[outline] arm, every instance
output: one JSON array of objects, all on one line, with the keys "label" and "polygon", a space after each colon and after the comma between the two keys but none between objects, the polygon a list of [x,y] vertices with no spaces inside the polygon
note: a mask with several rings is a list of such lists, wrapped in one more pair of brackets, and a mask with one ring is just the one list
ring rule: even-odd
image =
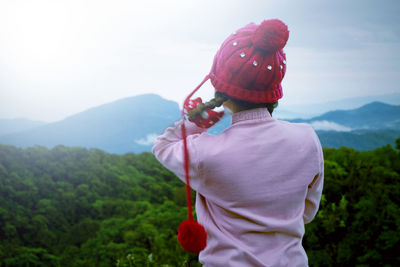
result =
[{"label": "arm", "polygon": [[312,182],[308,185],[308,190],[305,201],[305,208],[303,218],[304,223],[308,223],[312,221],[316,214],[318,210],[322,193],[324,176],[324,164],[322,148],[318,138],[314,132],[314,138],[317,149],[318,166],[319,170],[315,176]]},{"label": "arm", "polygon": [[184,158],[183,145],[183,141],[181,133],[181,126],[184,121],[187,134],[187,142],[189,154],[189,172],[191,180],[190,183],[192,188],[196,190],[198,186],[198,164],[197,149],[196,149],[199,136],[208,129],[204,128],[201,128],[188,121],[181,120],[176,122],[173,127],[168,127],[156,140],[152,150],[153,153],[160,163],[173,172],[185,183],[185,176],[183,164]]}]

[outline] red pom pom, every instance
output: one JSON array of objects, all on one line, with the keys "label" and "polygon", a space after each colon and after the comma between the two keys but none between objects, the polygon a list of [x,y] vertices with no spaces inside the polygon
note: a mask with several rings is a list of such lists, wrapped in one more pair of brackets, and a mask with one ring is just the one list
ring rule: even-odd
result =
[{"label": "red pom pom", "polygon": [[178,229],[178,239],[181,245],[186,251],[197,254],[206,247],[207,234],[203,226],[197,222],[193,220],[186,220],[181,223]]},{"label": "red pom pom", "polygon": [[252,41],[255,47],[262,50],[271,52],[275,52],[282,49],[285,46],[289,36],[289,32],[286,24],[284,24],[281,20],[275,19],[269,20],[264,20],[258,27],[252,37]]}]

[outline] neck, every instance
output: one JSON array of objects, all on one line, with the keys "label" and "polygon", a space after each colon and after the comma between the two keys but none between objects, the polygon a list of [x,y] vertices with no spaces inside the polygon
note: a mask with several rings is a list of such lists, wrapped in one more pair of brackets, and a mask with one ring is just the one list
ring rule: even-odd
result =
[{"label": "neck", "polygon": [[272,117],[268,110],[264,107],[265,108],[260,108],[250,109],[232,114],[232,124],[234,124],[240,121],[245,121],[261,119],[272,119]]},{"label": "neck", "polygon": [[233,114],[243,111],[254,109],[263,108],[267,108],[270,114],[272,115],[274,108],[275,107],[269,106],[266,104],[252,104],[251,106],[247,106],[241,105],[237,102],[230,99],[224,102],[224,106],[231,110]]},{"label": "neck", "polygon": [[241,104],[237,102],[232,100],[233,99],[230,99],[224,102],[224,106],[228,107],[232,112],[233,113],[235,113],[247,110],[259,108],[265,108],[265,104],[253,104],[250,106],[241,105]]}]

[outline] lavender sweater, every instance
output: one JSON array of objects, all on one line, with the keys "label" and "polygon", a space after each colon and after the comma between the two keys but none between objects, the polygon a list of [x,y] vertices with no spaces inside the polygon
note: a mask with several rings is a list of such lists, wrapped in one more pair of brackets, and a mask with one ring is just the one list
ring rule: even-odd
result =
[{"label": "lavender sweater", "polygon": [[[200,262],[205,266],[241,267],[270,266],[308,266],[307,256],[302,246],[302,239],[305,230],[304,225],[312,220],[318,209],[323,186],[323,155],[319,140],[313,129],[306,124],[284,122],[272,118],[266,108],[260,108],[235,113],[232,117],[232,125],[217,136],[210,135],[194,124],[186,121],[188,146],[190,155],[190,164],[191,186],[197,192],[196,211],[198,220],[205,228],[208,234],[206,247],[199,255]],[[157,138],[153,148],[153,153],[162,164],[177,175],[181,180],[185,181],[183,165],[183,143],[179,127],[184,121],[177,121],[174,127],[167,128],[163,134]]]}]

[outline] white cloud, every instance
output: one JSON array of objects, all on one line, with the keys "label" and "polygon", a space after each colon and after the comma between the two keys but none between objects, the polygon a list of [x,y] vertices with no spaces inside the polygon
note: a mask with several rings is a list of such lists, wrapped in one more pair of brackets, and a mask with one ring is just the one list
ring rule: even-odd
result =
[{"label": "white cloud", "polygon": [[154,144],[158,135],[154,133],[150,133],[152,134],[147,134],[145,138],[137,139],[135,141],[137,144],[146,146]]},{"label": "white cloud", "polygon": [[310,123],[314,130],[318,130],[333,131],[345,131],[343,132],[351,131],[352,129],[343,125],[338,124],[334,122],[324,120],[322,121],[314,121]]}]

